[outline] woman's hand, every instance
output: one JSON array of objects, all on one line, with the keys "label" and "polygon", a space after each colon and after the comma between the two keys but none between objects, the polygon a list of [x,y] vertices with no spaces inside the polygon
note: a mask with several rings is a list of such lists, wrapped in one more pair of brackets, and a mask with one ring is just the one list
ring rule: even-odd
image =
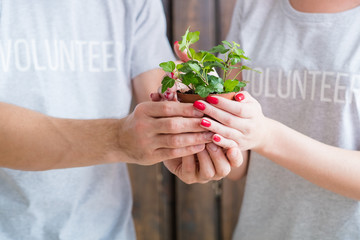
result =
[{"label": "woman's hand", "polygon": [[267,123],[267,118],[264,117],[260,104],[247,92],[243,91],[236,94],[235,97],[235,101],[230,100],[219,97],[210,96],[206,98],[206,101],[198,101],[194,103],[194,107],[211,118],[204,117],[201,122],[201,126],[217,134],[213,135],[213,142],[218,145],[224,148],[231,148],[238,147],[242,151],[253,149],[261,148],[268,136]]},{"label": "woman's hand", "polygon": [[[152,101],[177,101],[177,96],[176,91],[177,93],[178,88],[182,89],[182,86],[177,86],[176,82],[175,85],[171,88],[167,89],[163,94],[161,90],[161,85],[158,89],[158,92],[156,93],[151,93],[150,97]],[[186,51],[180,51],[179,47],[179,43],[177,40],[174,44],[173,49],[180,61],[177,61],[177,63],[190,61],[190,59],[187,55]],[[168,76],[175,79],[176,77],[173,73],[169,73]]]}]

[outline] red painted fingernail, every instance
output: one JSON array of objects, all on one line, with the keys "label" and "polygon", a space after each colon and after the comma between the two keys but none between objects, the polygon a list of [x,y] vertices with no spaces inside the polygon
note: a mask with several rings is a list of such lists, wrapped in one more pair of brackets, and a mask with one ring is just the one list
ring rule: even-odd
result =
[{"label": "red painted fingernail", "polygon": [[218,104],[219,101],[218,98],[210,96],[209,95],[206,99],[206,101],[212,104]]},{"label": "red painted fingernail", "polygon": [[216,134],[213,138],[214,141],[216,142],[220,142],[221,140],[222,139],[218,136]]},{"label": "red painted fingernail", "polygon": [[179,41],[175,41],[174,44],[175,45],[179,43]]},{"label": "red painted fingernail", "polygon": [[171,78],[174,78],[174,74],[175,73],[171,72]]},{"label": "red painted fingernail", "polygon": [[169,93],[168,91],[164,93],[165,98],[168,99],[169,99],[170,95],[170,91]]},{"label": "red painted fingernail", "polygon": [[194,107],[202,111],[205,110],[206,107],[205,104],[201,103],[203,102],[195,101],[193,105]]},{"label": "red painted fingernail", "polygon": [[244,94],[240,93],[239,93],[236,95],[235,96],[236,101],[239,101],[240,102],[245,99],[245,98]]},{"label": "red painted fingernail", "polygon": [[211,122],[205,119],[204,118],[201,122],[201,125],[205,127],[210,127],[211,126]]}]

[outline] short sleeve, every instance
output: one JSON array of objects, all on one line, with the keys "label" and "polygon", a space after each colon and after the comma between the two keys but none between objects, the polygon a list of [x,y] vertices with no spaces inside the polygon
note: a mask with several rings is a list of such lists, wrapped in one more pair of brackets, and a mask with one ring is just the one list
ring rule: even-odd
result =
[{"label": "short sleeve", "polygon": [[142,73],[159,67],[159,63],[166,61],[175,60],[173,53],[166,34],[166,22],[163,5],[162,6],[161,0],[143,0],[142,4],[137,11],[137,15],[135,17],[135,24],[133,40],[133,49],[131,59],[131,79]]}]

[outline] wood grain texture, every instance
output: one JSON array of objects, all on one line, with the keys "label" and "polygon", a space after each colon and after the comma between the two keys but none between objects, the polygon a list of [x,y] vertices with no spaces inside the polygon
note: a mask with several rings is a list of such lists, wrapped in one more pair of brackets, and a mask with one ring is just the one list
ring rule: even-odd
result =
[{"label": "wood grain texture", "polygon": [[[128,165],[132,183],[134,200],[133,213],[138,240],[230,240],[237,221],[239,211],[241,204],[245,180],[234,182],[225,180],[203,184],[186,185],[176,178],[164,168],[163,164],[147,167]],[[236,0],[162,0],[167,20],[167,30],[170,43],[180,39],[185,32],[190,25],[192,31],[200,31],[200,41],[193,47],[198,50],[207,50],[225,39],[229,28]]]}]

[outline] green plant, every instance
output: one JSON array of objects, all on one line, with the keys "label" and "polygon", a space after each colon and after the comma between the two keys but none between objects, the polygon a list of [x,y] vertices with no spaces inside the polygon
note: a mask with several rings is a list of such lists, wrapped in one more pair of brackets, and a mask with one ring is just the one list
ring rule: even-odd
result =
[{"label": "green plant", "polygon": [[[240,91],[240,89],[246,86],[246,82],[237,80],[236,78],[244,69],[249,70],[254,70],[244,65],[236,65],[244,60],[251,60],[244,55],[244,51],[240,47],[240,45],[234,42],[222,41],[222,44],[218,45],[207,51],[196,51],[189,46],[199,41],[200,31],[190,32],[188,28],[179,45],[181,51],[186,50],[188,56],[190,60],[177,65],[172,61],[164,62],[159,65],[166,72],[170,73],[169,76],[165,76],[162,81],[162,91],[163,93],[169,88],[173,87],[176,81],[186,85],[189,89],[189,93],[199,94],[201,97],[205,97],[212,93],[223,93]],[[216,74],[211,74],[215,72],[215,68],[221,68],[223,73],[221,78]],[[228,77],[235,68],[239,70],[236,75],[231,78]],[[219,58],[214,54],[222,54],[223,58]]]}]

